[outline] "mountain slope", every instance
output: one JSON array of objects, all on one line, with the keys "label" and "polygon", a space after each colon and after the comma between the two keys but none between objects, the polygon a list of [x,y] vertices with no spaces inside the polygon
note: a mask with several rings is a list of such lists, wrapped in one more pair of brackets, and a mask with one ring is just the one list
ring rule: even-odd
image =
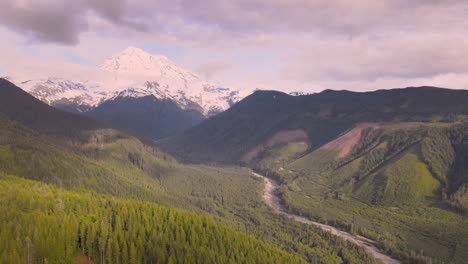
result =
[{"label": "mountain slope", "polygon": [[[465,215],[468,210],[466,201],[468,180],[465,163],[460,162],[466,155],[466,141],[468,133],[468,122],[451,123],[414,123],[391,122],[368,126],[360,133],[355,132],[364,125],[358,126],[315,151],[309,152],[304,148],[294,150],[291,145],[278,146],[263,154],[252,166],[282,182],[282,196],[287,208],[293,212],[323,221],[328,221],[349,230],[377,240],[387,252],[411,263],[432,261],[462,263],[468,254],[466,229],[468,225]],[[351,144],[351,151],[342,152]]]},{"label": "mountain slope", "polygon": [[110,126],[88,117],[56,110],[56,109],[43,103],[8,81],[0,78],[0,112],[8,117],[9,119],[17,121],[31,128],[48,134],[59,135],[69,135],[90,129],[100,129],[109,128]]},{"label": "mountain slope", "polygon": [[148,137],[156,140],[178,134],[197,124],[205,118],[200,112],[190,109],[181,109],[174,101],[167,99],[158,99],[151,95],[143,97],[137,98],[121,96],[111,100],[107,100],[92,110],[85,113],[85,115],[90,116],[97,119],[129,130],[136,131]]},{"label": "mountain slope", "polygon": [[219,162],[231,162],[250,161],[244,158],[267,147],[268,141],[281,133],[293,131],[302,131],[306,136],[300,138],[284,139],[282,143],[289,141],[308,141],[311,149],[315,149],[330,141],[356,124],[366,122],[390,122],[429,121],[433,120],[446,121],[452,121],[460,114],[468,113],[468,91],[443,89],[430,87],[421,87],[361,93],[345,91],[326,91],[316,94],[301,96],[291,96],[283,93],[271,91],[258,91],[243,100],[228,110],[206,121],[177,137],[161,142],[162,147],[183,160],[194,162],[214,161]]}]

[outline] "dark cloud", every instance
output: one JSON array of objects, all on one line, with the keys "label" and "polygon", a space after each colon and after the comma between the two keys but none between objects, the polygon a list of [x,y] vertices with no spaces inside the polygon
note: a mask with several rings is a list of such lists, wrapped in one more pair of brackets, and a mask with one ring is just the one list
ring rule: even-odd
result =
[{"label": "dark cloud", "polygon": [[31,40],[43,42],[50,42],[69,45],[77,44],[79,40],[79,35],[84,32],[92,29],[89,22],[89,14],[93,12],[104,19],[117,26],[126,26],[141,31],[145,31],[149,30],[144,21],[140,20],[137,14],[129,17],[131,6],[127,6],[125,1],[121,0],[75,0],[71,1],[63,0],[2,0],[0,3],[0,24],[4,25],[11,30],[19,32],[29,37]]},{"label": "dark cloud", "polygon": [[18,1],[3,0],[0,4],[0,23],[15,31],[21,32],[34,40],[40,41],[53,42],[64,44],[74,44],[78,42],[78,34],[88,29],[88,24],[83,15],[83,7],[75,4],[71,1],[62,3],[49,3],[42,1],[29,2],[23,5]]},{"label": "dark cloud", "polygon": [[133,0],[20,0],[1,0],[0,22],[10,28],[30,35],[39,40],[71,44],[76,43],[81,32],[94,29],[88,24],[89,14],[93,13],[117,26],[125,26],[136,30],[152,32],[162,30],[176,34],[184,35],[180,28],[171,28],[175,21],[189,25],[200,25],[200,30],[247,34],[252,33],[276,33],[293,34],[298,32],[309,33],[358,35],[368,31],[388,30],[427,30],[450,26],[448,23],[463,22],[467,4],[466,1],[454,0],[443,1],[433,0],[418,0],[414,1],[394,0],[375,1],[367,0],[294,0],[290,1],[280,0]]}]

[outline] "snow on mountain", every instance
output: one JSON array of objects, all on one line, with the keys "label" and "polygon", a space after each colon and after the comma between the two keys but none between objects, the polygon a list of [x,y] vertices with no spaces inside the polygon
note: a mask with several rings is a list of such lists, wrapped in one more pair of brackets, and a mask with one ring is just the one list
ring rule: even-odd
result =
[{"label": "snow on mountain", "polygon": [[129,47],[107,60],[99,67],[102,69],[111,72],[152,76],[162,76],[166,75],[171,77],[188,78],[198,78],[197,76],[185,70],[178,67],[166,57],[162,55],[156,55],[150,54],[138,48],[133,47]]},{"label": "snow on mountain", "polygon": [[94,83],[88,81],[84,82],[80,81],[72,81],[56,77],[50,77],[48,78],[29,80],[24,80],[15,78],[11,78],[14,83],[28,92],[37,98],[49,104],[62,100],[66,100],[80,104],[92,106],[97,105],[106,94],[98,91],[101,85],[99,82]]},{"label": "snow on mountain", "polygon": [[104,101],[114,99],[118,97],[141,97],[153,94],[156,98],[167,98],[173,100],[184,108],[197,108],[206,115],[210,113],[227,109],[232,104],[240,100],[252,92],[227,88],[219,84],[205,81],[197,75],[177,66],[166,57],[161,55],[153,55],[135,47],[129,47],[106,61],[99,67],[92,69],[92,76],[85,76],[78,74],[75,78],[57,76],[56,74],[32,79],[22,76],[10,76],[10,80],[39,99],[51,105],[60,104],[72,104],[79,106],[95,107]]}]

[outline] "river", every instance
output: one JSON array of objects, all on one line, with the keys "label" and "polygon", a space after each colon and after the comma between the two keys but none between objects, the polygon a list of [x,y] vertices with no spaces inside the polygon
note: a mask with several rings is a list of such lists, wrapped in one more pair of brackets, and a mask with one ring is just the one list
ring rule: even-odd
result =
[{"label": "river", "polygon": [[253,172],[253,176],[264,179],[265,184],[263,197],[267,205],[272,208],[273,212],[287,217],[295,221],[306,224],[315,226],[321,229],[339,237],[365,249],[368,253],[372,255],[377,259],[381,260],[384,264],[400,264],[401,262],[383,253],[375,246],[375,242],[371,240],[361,236],[355,236],[331,226],[324,224],[312,221],[304,217],[287,213],[283,206],[282,207],[278,193],[279,184],[274,180],[266,177],[257,173]]}]

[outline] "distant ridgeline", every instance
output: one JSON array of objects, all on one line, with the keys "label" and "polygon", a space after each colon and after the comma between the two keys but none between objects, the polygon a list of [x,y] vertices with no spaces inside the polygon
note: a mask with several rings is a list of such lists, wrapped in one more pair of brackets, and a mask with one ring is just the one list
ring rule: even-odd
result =
[{"label": "distant ridgeline", "polygon": [[433,122],[452,123],[464,118],[468,111],[468,90],[453,90],[430,87],[383,90],[361,93],[357,92],[328,90],[315,94],[299,96],[291,96],[284,93],[273,91],[257,91],[224,112],[215,116],[184,133],[171,139],[163,141],[160,146],[177,155],[180,159],[192,162],[201,162],[210,161],[231,163],[240,161],[244,155],[259,145],[264,144],[278,132],[292,130],[302,130],[306,132],[312,149],[318,148],[360,123],[373,122],[381,123],[396,122],[418,122],[429,123]]}]

